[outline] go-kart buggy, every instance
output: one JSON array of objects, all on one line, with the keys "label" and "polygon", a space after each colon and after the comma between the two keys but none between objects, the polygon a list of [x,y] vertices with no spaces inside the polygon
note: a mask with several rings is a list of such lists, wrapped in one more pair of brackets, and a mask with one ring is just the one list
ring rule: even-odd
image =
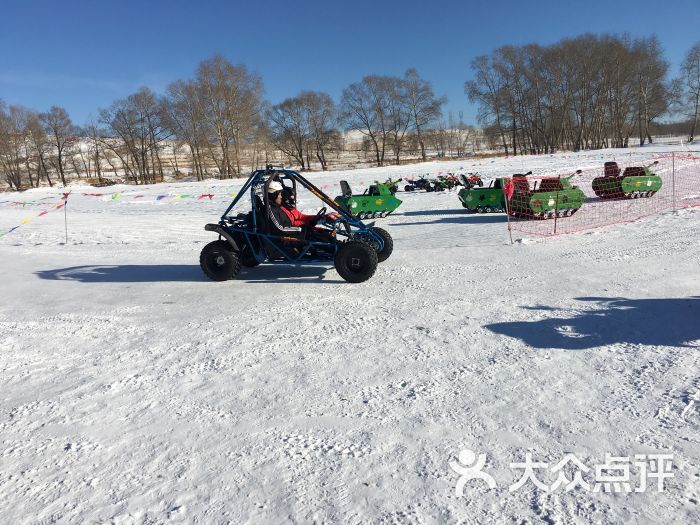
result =
[{"label": "go-kart buggy", "polygon": [[[205,230],[218,233],[219,239],[208,244],[201,250],[200,265],[204,273],[213,280],[222,281],[235,278],[243,266],[251,268],[265,262],[283,264],[305,264],[332,261],[339,275],[346,281],[356,283],[365,281],[373,276],[379,262],[385,261],[393,252],[393,241],[388,232],[371,224],[366,224],[351,215],[300,174],[292,170],[270,167],[254,171],[223,214],[218,223],[206,224]],[[280,183],[284,191],[293,195],[296,202],[297,185],[302,186],[326,204],[317,214],[314,224],[307,227],[294,227],[281,224],[273,209],[276,204],[271,201],[268,190],[273,181]],[[231,212],[246,196],[250,196],[250,211],[232,216]],[[328,208],[336,213],[326,215]]]}]

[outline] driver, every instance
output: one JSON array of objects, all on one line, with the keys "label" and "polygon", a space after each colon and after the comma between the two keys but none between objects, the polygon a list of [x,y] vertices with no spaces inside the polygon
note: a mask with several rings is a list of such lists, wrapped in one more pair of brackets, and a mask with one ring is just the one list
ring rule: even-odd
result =
[{"label": "driver", "polygon": [[284,187],[282,190],[282,199],[280,207],[281,209],[288,217],[292,226],[301,227],[313,227],[322,217],[318,215],[309,215],[301,213],[296,207],[296,198],[292,188]]},{"label": "driver", "polygon": [[335,241],[335,231],[324,228],[320,228],[315,225],[324,218],[332,222],[341,217],[336,213],[329,213],[325,215],[307,215],[297,211],[293,189],[284,187],[279,181],[271,181],[268,186],[270,219],[275,228],[283,233],[292,233],[295,237],[300,235],[313,241],[330,242]]},{"label": "driver", "polygon": [[281,183],[277,181],[271,181],[268,187],[269,209],[268,207],[269,219],[274,228],[283,233],[298,233],[302,231],[301,227],[293,225],[291,220],[287,213],[282,206],[282,193],[283,187]]}]

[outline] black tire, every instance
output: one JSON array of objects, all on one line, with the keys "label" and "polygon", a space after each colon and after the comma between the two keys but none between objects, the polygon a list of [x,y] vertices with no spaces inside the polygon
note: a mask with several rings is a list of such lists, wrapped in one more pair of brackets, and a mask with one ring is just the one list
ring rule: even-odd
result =
[{"label": "black tire", "polygon": [[387,231],[383,229],[378,227],[373,227],[372,231],[378,234],[382,238],[384,243],[384,247],[381,251],[377,251],[377,258],[379,263],[383,262],[389,258],[393,251],[393,240],[391,236]]},{"label": "black tire", "polygon": [[211,242],[204,247],[200,255],[200,265],[206,276],[215,281],[223,281],[233,279],[239,272],[241,268],[241,263],[238,253],[232,250],[230,245],[227,241],[219,240]]},{"label": "black tire", "polygon": [[366,281],[374,275],[378,264],[378,259],[376,251],[371,245],[362,241],[351,241],[342,244],[335,257],[334,264],[337,272],[345,281],[353,283],[360,283]]}]

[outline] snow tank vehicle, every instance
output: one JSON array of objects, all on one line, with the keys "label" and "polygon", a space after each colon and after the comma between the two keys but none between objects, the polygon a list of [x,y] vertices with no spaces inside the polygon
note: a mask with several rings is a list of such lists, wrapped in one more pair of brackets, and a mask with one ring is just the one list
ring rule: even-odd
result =
[{"label": "snow tank vehicle", "polygon": [[354,195],[347,181],[344,180],[340,182],[342,195],[335,197],[335,202],[344,210],[353,216],[361,220],[375,218],[382,218],[387,216],[397,209],[402,202],[392,193],[391,188],[395,183],[389,180],[390,184],[374,182],[362,195]]},{"label": "snow tank vehicle", "polygon": [[[570,179],[573,175],[562,177],[547,177],[535,182],[532,189],[527,177],[531,172],[525,174],[517,174],[512,177],[513,187],[513,193],[510,203],[510,215],[527,219],[547,219],[557,217],[569,217],[578,211],[583,205],[585,201],[585,194],[579,187],[571,184]],[[579,169],[576,174],[581,173]]]},{"label": "snow tank vehicle", "polygon": [[[507,178],[497,178],[490,182],[489,186],[477,188],[471,185],[466,177],[462,175],[465,180],[463,182],[464,188],[459,191],[458,197],[464,208],[469,212],[483,213],[500,212],[505,212],[505,199],[503,191],[503,187],[508,180]],[[478,180],[482,184],[481,179]]]},{"label": "snow tank vehicle", "polygon": [[650,167],[659,162],[655,161],[650,166],[640,166],[626,167],[623,173],[616,162],[604,162],[604,175],[593,180],[592,187],[596,195],[603,199],[624,199],[647,198],[652,196],[662,188],[662,179],[651,171]]}]

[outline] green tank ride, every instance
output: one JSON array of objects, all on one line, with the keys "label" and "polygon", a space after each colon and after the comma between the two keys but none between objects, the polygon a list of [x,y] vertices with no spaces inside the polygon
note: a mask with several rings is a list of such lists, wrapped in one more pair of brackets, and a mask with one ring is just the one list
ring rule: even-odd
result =
[{"label": "green tank ride", "polygon": [[362,195],[353,195],[352,191],[347,181],[342,180],[340,183],[342,195],[335,198],[335,202],[342,208],[352,215],[360,219],[382,218],[387,216],[399,207],[402,201],[395,197],[391,190],[394,182],[389,180],[390,184],[374,182]]},{"label": "green tank ride", "polygon": [[659,162],[655,160],[650,166],[643,166],[627,167],[622,174],[616,162],[604,162],[604,175],[593,180],[592,187],[596,195],[603,199],[624,199],[647,198],[652,196],[662,188],[662,178],[652,172],[649,168]]},{"label": "green tank ride", "polygon": [[[578,211],[583,205],[585,201],[585,194],[579,187],[571,184],[570,179],[573,175],[562,177],[547,177],[535,182],[532,189],[526,177],[532,173],[523,174],[517,174],[512,177],[513,187],[513,193],[509,206],[511,215],[527,219],[547,219],[557,217],[569,217]],[[576,174],[582,173],[579,169]]]},{"label": "green tank ride", "polygon": [[[473,184],[462,174],[464,188],[459,191],[458,197],[464,207],[470,212],[482,213],[501,212],[505,212],[505,198],[503,192],[503,186],[509,180],[506,178],[498,178],[491,181],[488,187],[473,187]],[[478,180],[482,184],[481,179]]]},{"label": "green tank ride", "polygon": [[398,184],[402,181],[402,177],[398,179],[393,180],[391,179],[387,179],[383,184],[388,188],[392,195],[395,195],[398,190]]}]

